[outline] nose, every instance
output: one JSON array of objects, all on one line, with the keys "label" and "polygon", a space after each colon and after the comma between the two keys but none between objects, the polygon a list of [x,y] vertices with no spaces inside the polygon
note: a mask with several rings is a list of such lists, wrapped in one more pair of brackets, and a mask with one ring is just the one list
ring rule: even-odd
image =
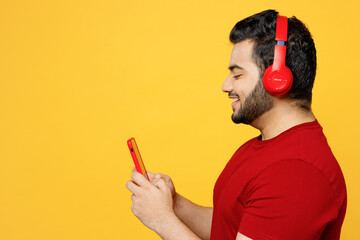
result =
[{"label": "nose", "polygon": [[233,91],[233,86],[230,74],[224,81],[222,85],[222,91],[225,92],[229,92]]}]

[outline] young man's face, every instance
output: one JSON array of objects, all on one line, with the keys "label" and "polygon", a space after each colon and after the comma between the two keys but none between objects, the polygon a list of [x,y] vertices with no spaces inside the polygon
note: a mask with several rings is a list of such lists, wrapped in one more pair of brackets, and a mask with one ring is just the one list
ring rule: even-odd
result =
[{"label": "young man's face", "polygon": [[271,109],[273,102],[269,93],[267,93],[262,84],[261,75],[257,66],[252,57],[253,41],[245,40],[235,44],[232,52],[229,66],[230,74],[225,80],[222,86],[222,90],[229,93],[229,97],[233,100],[232,107],[234,112],[231,119],[236,123],[242,123],[249,124],[262,115],[262,114]]}]

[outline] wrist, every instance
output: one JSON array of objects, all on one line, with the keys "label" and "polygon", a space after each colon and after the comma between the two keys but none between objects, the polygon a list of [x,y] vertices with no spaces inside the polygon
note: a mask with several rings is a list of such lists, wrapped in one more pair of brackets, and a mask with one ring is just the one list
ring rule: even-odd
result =
[{"label": "wrist", "polygon": [[202,240],[193,232],[174,214],[171,215],[169,215],[169,216],[166,222],[165,222],[156,229],[156,233],[164,240],[181,240],[185,239],[190,240]]},{"label": "wrist", "polygon": [[182,223],[181,222],[177,217],[174,212],[170,212],[162,222],[161,220],[161,223],[156,225],[153,230],[163,239],[168,239],[169,235],[171,232],[173,230],[178,227],[176,226]]},{"label": "wrist", "polygon": [[176,215],[177,215],[177,211],[181,208],[181,200],[182,196],[180,194],[176,193],[175,194],[173,198],[173,208]]}]

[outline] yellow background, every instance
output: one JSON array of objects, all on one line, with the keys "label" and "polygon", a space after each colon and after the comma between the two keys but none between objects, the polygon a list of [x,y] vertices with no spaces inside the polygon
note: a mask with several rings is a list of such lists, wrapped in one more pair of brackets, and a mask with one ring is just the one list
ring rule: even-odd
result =
[{"label": "yellow background", "polygon": [[232,47],[228,40],[228,34],[235,23],[243,18],[271,7],[288,16],[295,15],[307,24],[313,35],[318,53],[318,70],[314,90],[313,109],[344,172],[348,190],[348,210],[342,233],[342,240],[360,239],[358,227],[360,220],[359,127],[359,59],[360,51],[359,4],[356,0],[330,1],[305,0],[301,1],[218,1],[171,1],[167,0],[141,1],[78,1],[70,0],[46,1],[2,0],[0,4],[0,239],[52,240],[59,239],[160,239],[157,235],[142,225],[130,211],[130,194],[125,187],[133,165],[126,143],[127,138],[135,137],[148,170],[166,173],[173,177],[178,192],[202,205],[211,205],[213,185],[222,169],[235,150],[248,139],[257,135],[258,131],[248,126],[233,124],[230,118],[232,111],[230,101],[220,88],[225,77]]}]

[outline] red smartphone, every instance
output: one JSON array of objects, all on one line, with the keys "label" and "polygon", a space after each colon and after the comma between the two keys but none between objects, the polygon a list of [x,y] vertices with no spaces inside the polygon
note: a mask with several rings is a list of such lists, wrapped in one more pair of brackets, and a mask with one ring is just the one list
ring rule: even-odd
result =
[{"label": "red smartphone", "polygon": [[146,178],[150,181],[146,171],[145,166],[143,162],[138,148],[136,142],[134,138],[130,138],[127,142],[129,149],[135,165],[137,172],[138,172],[144,175],[145,179]]}]

